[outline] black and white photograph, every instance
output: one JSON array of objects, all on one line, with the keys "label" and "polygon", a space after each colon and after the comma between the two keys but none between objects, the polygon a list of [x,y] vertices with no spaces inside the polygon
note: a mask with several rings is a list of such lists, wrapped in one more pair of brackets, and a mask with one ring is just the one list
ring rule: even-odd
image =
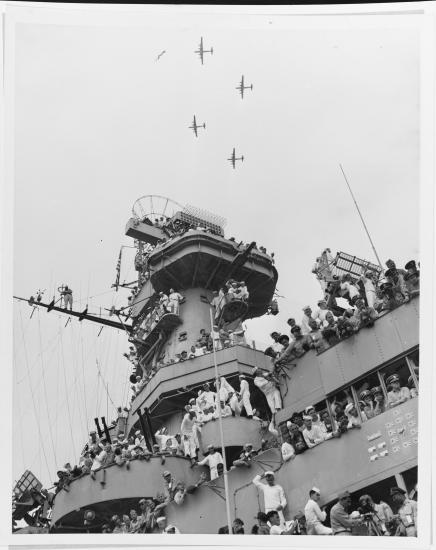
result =
[{"label": "black and white photograph", "polygon": [[[339,537],[402,537],[401,545],[430,545],[431,511],[432,330],[433,318],[434,183],[426,171],[434,162],[433,137],[428,131],[434,99],[425,79],[434,69],[428,59],[429,16],[422,2],[409,11],[402,5],[318,6],[73,5],[8,2],[4,8],[5,139],[5,183],[2,187],[3,238],[2,283],[3,396],[11,408],[3,446],[11,451],[11,464],[4,471],[8,505],[1,524],[10,544],[48,544],[68,540],[70,544],[181,544],[185,535],[283,535],[310,539],[248,539],[250,545],[350,547],[361,538],[338,542]],[[244,544],[240,538],[217,537],[215,544]]]}]

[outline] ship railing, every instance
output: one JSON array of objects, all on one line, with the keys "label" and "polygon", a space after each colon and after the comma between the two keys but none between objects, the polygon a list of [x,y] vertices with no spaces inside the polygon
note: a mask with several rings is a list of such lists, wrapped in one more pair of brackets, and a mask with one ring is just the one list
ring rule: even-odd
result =
[{"label": "ship railing", "polygon": [[400,303],[394,307],[380,311],[377,316],[372,323],[366,324],[360,327],[356,332],[340,337],[336,343],[330,344],[323,338],[322,344],[323,344],[321,349],[316,350],[316,355],[320,355],[330,349],[334,347],[342,342],[351,338],[361,330],[373,327],[376,322],[393,311],[394,311],[406,304],[410,302],[419,296],[419,292],[418,292],[411,296],[408,302]]},{"label": "ship railing", "polygon": [[[126,458],[124,463],[120,465],[116,464],[114,461],[109,464],[103,464],[100,468],[90,471],[83,472],[79,475],[72,478],[68,480],[67,487],[73,483],[78,480],[89,476],[93,483],[98,481],[93,479],[91,474],[94,473],[106,471],[108,468],[117,467],[121,469],[126,467],[126,462],[139,461],[143,461],[148,462],[153,459],[157,459],[162,460],[163,457],[171,457],[184,460],[190,463],[190,458],[183,455],[172,452],[173,453],[162,452],[149,454],[146,458],[146,456]],[[61,492],[62,492],[63,488],[57,492],[55,496]]]}]

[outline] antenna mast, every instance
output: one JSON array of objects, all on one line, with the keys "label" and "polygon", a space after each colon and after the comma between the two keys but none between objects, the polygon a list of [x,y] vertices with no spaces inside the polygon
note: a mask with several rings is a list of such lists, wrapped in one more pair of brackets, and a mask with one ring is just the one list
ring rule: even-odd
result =
[{"label": "antenna mast", "polygon": [[342,166],[339,162],[339,165],[351,195],[357,210],[360,217],[366,233],[370,242],[372,248],[379,265],[383,272],[383,267],[372,240],[370,234],[366,225],[363,217],[358,205],[346,176]]}]

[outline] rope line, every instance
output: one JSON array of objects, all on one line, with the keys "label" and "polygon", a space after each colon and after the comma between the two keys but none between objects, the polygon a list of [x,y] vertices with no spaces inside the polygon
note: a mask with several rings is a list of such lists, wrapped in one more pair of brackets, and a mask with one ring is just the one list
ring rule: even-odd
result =
[{"label": "rope line", "polygon": [[63,368],[64,379],[65,387],[65,392],[68,414],[70,431],[73,449],[74,454],[76,455],[76,449],[74,441],[72,425],[70,407],[69,405],[68,392],[66,374],[65,364],[64,351],[62,335],[61,335],[60,339],[61,345],[61,360]]},{"label": "rope line", "polygon": [[30,376],[30,371],[28,361],[27,349],[25,339],[24,340],[23,327],[22,312],[20,307],[20,320],[23,339],[23,344],[25,352],[24,354],[26,366],[28,371],[29,383],[34,411],[37,425],[40,442],[40,446],[42,449],[47,470],[48,475],[50,478],[50,471],[48,463],[44,445],[44,441],[42,437],[40,422],[39,417],[37,411],[33,389]]},{"label": "rope line", "polygon": [[39,340],[41,352],[40,354],[41,358],[41,364],[45,403],[46,410],[48,423],[49,427],[49,432],[53,453],[53,457],[55,461],[55,464],[57,464],[56,450],[55,449],[53,436],[51,422],[48,405],[48,400],[46,383],[45,374],[45,369],[44,358],[42,350],[42,340],[41,331],[40,316],[40,312],[38,309],[38,326]]},{"label": "rope line", "polygon": [[87,399],[86,388],[85,377],[84,358],[83,339],[82,328],[82,324],[80,329],[81,333],[81,349],[82,369],[83,391],[84,400],[85,414],[85,421],[86,433],[88,430],[88,424],[89,420],[87,406]]}]

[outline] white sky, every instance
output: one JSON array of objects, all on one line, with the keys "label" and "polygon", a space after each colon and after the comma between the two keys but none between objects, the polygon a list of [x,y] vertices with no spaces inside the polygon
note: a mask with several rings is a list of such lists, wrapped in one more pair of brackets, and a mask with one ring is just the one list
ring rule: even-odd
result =
[{"label": "white sky", "polygon": [[[226,235],[246,242],[254,240],[276,254],[281,315],[248,323],[250,336],[267,344],[270,330],[285,330],[288,316],[301,317],[304,304],[315,305],[321,290],[310,270],[317,255],[327,246],[375,261],[373,254],[338,166],[342,162],[383,262],[391,256],[401,266],[411,258],[419,259],[418,236],[419,130],[419,33],[412,28],[394,28],[388,19],[376,29],[361,30],[350,21],[337,30],[287,28],[286,18],[264,18],[256,23],[234,15],[230,20],[171,18],[166,23],[148,16],[127,27],[22,24],[16,27],[15,62],[15,153],[14,294],[27,298],[39,288],[51,290],[64,282],[73,288],[75,298],[92,311],[115,304],[124,306],[128,292],[110,293],[120,244],[133,244],[123,233],[134,201],[143,194],[159,194],[209,210],[227,218]],[[131,367],[121,355],[129,347],[125,334],[106,327],[97,339],[100,326],[74,320],[64,329],[67,317],[43,310],[33,316],[27,304],[14,305],[14,435],[13,479],[29,467],[46,485],[56,479],[56,469],[66,461],[75,462],[95,415],[115,412],[97,380],[97,359],[116,405],[122,401]],[[201,34],[215,54],[206,54],[204,67],[195,54]],[[208,127],[196,139],[189,127],[193,114]],[[254,88],[241,100],[237,89],[242,73]],[[234,146],[246,159],[233,170],[227,160]],[[154,58],[163,50],[167,51],[157,63]]]}]

